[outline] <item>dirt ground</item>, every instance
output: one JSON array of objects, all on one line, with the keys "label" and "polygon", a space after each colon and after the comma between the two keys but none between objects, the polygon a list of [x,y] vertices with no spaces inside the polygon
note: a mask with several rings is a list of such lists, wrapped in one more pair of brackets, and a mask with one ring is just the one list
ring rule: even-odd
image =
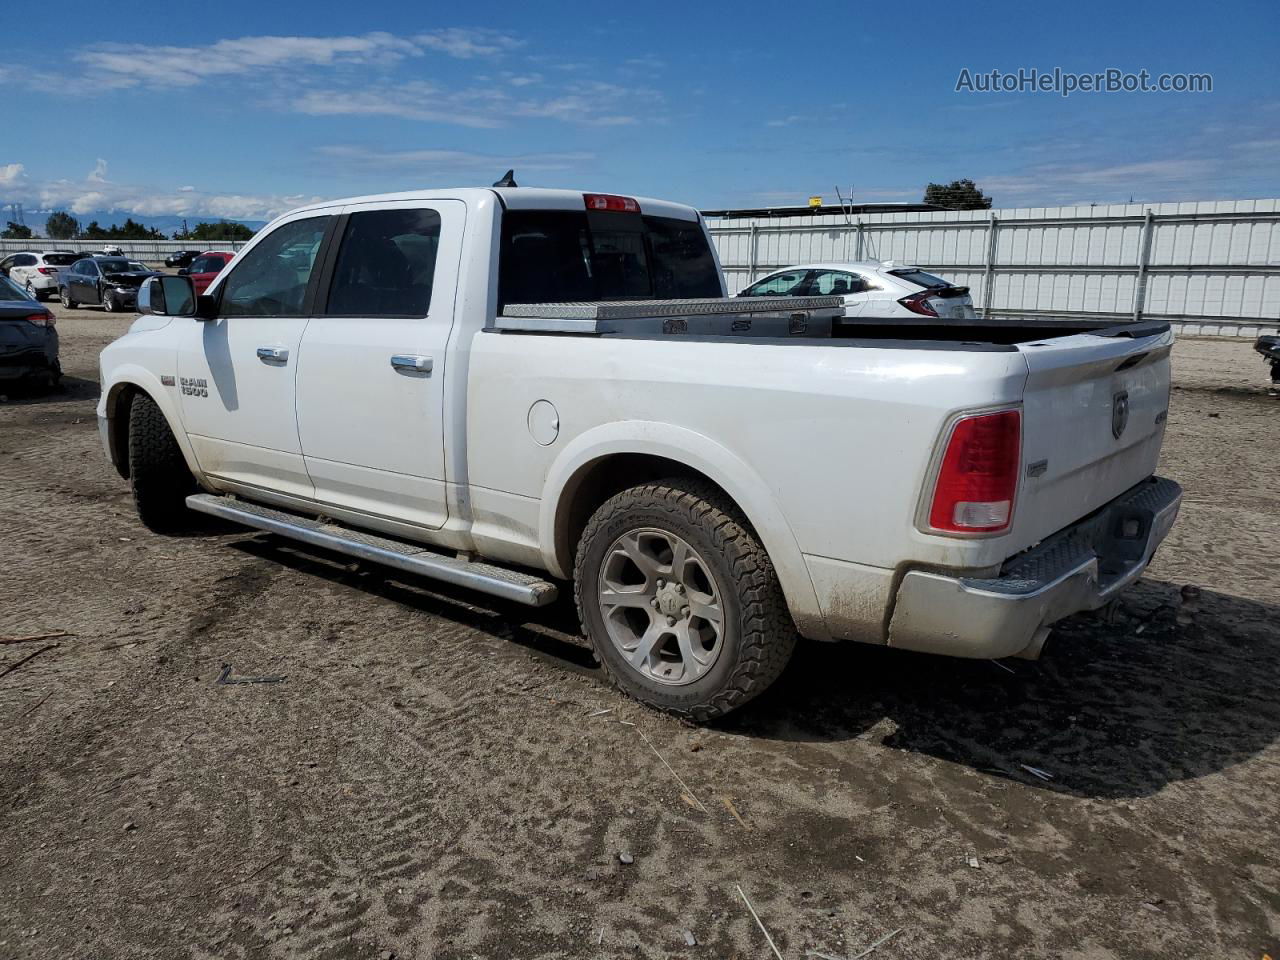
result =
[{"label": "dirt ground", "polygon": [[[951,661],[868,647],[804,644],[777,688],[745,712],[710,728],[690,728],[634,705],[601,681],[567,603],[533,614],[420,581],[381,578],[271,537],[232,532],[174,540],[149,535],[136,521],[126,485],[102,460],[95,425],[97,353],[129,320],[60,309],[66,392],[0,402],[0,636],[69,632],[59,639],[0,646],[0,958],[223,957],[772,957],[745,897],[785,957],[853,957],[890,933],[872,958],[1259,958],[1280,940],[1280,581],[1275,552],[1280,539],[1280,400],[1266,397],[1265,369],[1245,342],[1181,340],[1163,471],[1186,486],[1184,514],[1154,566],[1111,616],[1078,616],[1061,624],[1041,661]],[[217,684],[224,663],[239,677],[285,676],[283,683]],[[1177,612],[1179,588],[1202,586],[1199,609]]]}]

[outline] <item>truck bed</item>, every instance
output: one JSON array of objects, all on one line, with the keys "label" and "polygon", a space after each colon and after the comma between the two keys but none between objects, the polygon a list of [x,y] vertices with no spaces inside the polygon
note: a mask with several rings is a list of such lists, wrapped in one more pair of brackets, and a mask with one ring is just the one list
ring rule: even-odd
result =
[{"label": "truck bed", "polygon": [[1117,323],[1110,320],[1071,320],[989,317],[960,322],[926,317],[905,318],[845,317],[838,314],[844,305],[840,297],[778,298],[746,300],[731,298],[702,300],[626,301],[508,305],[488,327],[489,332],[555,334],[640,339],[679,337],[697,341],[749,340],[772,342],[822,342],[829,346],[876,346],[901,348],[1015,351],[1019,344],[1084,334],[1102,337],[1145,337],[1165,332],[1169,324],[1161,322]]}]

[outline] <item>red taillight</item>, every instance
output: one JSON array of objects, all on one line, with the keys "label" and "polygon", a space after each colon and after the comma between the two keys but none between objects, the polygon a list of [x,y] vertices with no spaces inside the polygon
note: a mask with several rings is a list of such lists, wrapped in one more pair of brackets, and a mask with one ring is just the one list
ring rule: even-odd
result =
[{"label": "red taillight", "polygon": [[931,317],[938,317],[937,312],[928,301],[929,297],[933,295],[933,291],[924,291],[900,299],[898,302],[907,309],[916,314]]},{"label": "red taillight", "polygon": [[55,326],[55,317],[50,313],[36,313],[27,316],[25,319],[29,322],[37,326],[46,327],[51,327]]},{"label": "red taillight", "polygon": [[594,210],[639,213],[640,207],[637,201],[633,198],[616,195],[594,194],[583,194],[586,210]]},{"label": "red taillight", "polygon": [[44,275],[52,275],[57,273],[56,268],[44,267],[38,267],[38,272]]},{"label": "red taillight", "polygon": [[952,431],[935,485],[929,518],[930,526],[937,530],[953,532],[997,532],[1009,527],[1012,517],[1020,464],[1020,414],[1016,409],[995,413],[970,416],[958,420]]}]

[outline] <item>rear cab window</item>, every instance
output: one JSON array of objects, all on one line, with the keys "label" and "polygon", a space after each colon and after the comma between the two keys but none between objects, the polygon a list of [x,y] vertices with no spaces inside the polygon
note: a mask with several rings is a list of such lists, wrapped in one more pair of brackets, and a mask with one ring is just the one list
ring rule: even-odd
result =
[{"label": "rear cab window", "polygon": [[700,222],[618,211],[507,210],[503,216],[499,271],[499,306],[516,303],[702,298],[723,296],[720,277],[711,248]]}]

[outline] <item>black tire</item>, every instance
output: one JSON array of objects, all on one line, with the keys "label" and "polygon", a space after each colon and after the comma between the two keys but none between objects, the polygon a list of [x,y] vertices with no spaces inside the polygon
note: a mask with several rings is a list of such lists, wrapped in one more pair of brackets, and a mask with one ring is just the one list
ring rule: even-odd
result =
[{"label": "black tire", "polygon": [[103,293],[101,297],[101,302],[104,312],[116,312],[117,308],[116,302],[112,293],[108,290]]},{"label": "black tire", "polygon": [[59,293],[61,302],[64,307],[68,309],[74,309],[78,307],[78,302],[70,298],[69,288],[60,288]]},{"label": "black tire", "polygon": [[145,526],[157,533],[180,532],[192,526],[192,515],[185,505],[185,498],[196,491],[197,486],[163,413],[151,397],[140,393],[133,398],[129,414],[128,452],[131,487],[139,517]]},{"label": "black tire", "polygon": [[[579,542],[574,572],[575,598],[584,630],[605,672],[622,691],[647,705],[694,722],[706,722],[730,713],[764,692],[786,668],[798,637],[770,558],[739,509],[715,485],[694,479],[675,478],[630,488],[607,500],[588,521]],[[695,552],[719,595],[722,620],[719,653],[704,674],[679,685],[660,682],[633,666],[610,636],[599,596],[603,564],[625,534],[643,530],[655,530],[677,535]]]}]

